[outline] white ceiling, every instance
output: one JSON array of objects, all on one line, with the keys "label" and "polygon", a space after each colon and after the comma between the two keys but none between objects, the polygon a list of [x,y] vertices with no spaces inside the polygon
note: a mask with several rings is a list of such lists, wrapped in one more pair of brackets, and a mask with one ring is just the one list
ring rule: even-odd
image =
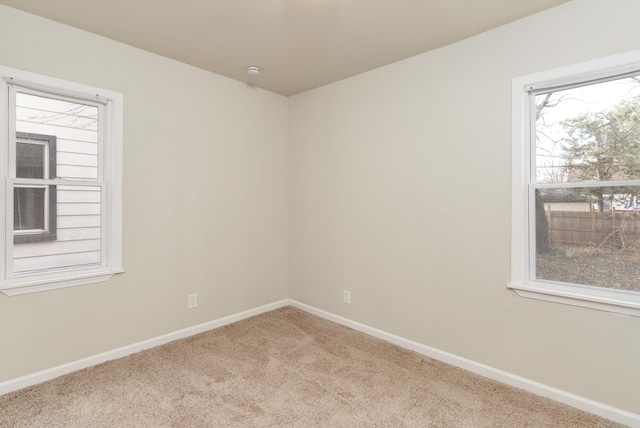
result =
[{"label": "white ceiling", "polygon": [[[0,3],[85,30],[287,96],[330,83],[440,47],[568,1],[564,0],[0,0]],[[251,65],[259,66],[262,72],[253,78],[247,74],[247,67]]]}]

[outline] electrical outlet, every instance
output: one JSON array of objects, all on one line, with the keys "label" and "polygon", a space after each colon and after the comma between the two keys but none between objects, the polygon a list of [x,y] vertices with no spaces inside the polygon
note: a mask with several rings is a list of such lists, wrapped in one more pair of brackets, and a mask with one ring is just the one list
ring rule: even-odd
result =
[{"label": "electrical outlet", "polygon": [[344,290],[344,295],[343,299],[345,304],[350,304],[351,302],[351,298],[350,291],[346,290]]},{"label": "electrical outlet", "polygon": [[188,295],[188,308],[193,308],[197,307],[197,294],[192,294]]}]

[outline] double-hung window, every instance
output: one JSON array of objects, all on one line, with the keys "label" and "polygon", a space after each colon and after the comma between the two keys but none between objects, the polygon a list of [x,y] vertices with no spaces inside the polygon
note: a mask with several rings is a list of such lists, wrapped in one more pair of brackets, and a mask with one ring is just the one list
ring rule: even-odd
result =
[{"label": "double-hung window", "polygon": [[104,281],[122,270],[121,241],[122,155],[122,94],[12,69],[0,67],[0,131],[0,173],[3,183],[0,187],[0,197],[3,201],[0,258],[2,265],[0,292],[11,295]]},{"label": "double-hung window", "polygon": [[640,192],[640,51],[625,54],[513,79],[512,214],[512,271],[510,287],[522,296],[632,315],[640,316],[640,207],[638,199]]}]

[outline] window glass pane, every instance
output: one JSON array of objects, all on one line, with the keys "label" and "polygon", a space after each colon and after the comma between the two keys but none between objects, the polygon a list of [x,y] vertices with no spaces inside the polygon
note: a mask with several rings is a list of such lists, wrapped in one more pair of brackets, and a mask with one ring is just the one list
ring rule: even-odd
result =
[{"label": "window glass pane", "polygon": [[640,75],[611,81],[541,94],[535,97],[535,119],[536,141],[534,162],[535,178],[538,183],[576,182],[594,180],[623,180],[640,178]]},{"label": "window glass pane", "polygon": [[92,186],[70,186],[56,185],[57,199],[57,236],[55,241],[23,243],[14,243],[13,251],[14,259],[14,274],[25,274],[60,269],[90,267],[99,266],[101,262],[101,188]]},{"label": "window glass pane", "polygon": [[23,132],[55,136],[57,141],[56,160],[56,176],[63,179],[73,179],[94,180],[98,179],[98,107],[75,102],[71,102],[29,94],[16,93],[16,132]]},{"label": "window glass pane", "polygon": [[618,289],[640,291],[640,188],[633,186],[621,186],[619,187],[595,187],[539,189],[535,191],[536,214],[535,229],[536,247],[535,262],[535,279]]},{"label": "window glass pane", "polygon": [[36,178],[40,179],[49,178],[45,176],[47,158],[46,153],[46,145],[42,144],[36,144],[21,142],[17,142],[16,149],[16,177],[21,178]]},{"label": "window glass pane", "polygon": [[41,231],[45,229],[46,203],[46,188],[42,187],[16,187],[14,190],[14,230],[18,231],[33,230]]}]

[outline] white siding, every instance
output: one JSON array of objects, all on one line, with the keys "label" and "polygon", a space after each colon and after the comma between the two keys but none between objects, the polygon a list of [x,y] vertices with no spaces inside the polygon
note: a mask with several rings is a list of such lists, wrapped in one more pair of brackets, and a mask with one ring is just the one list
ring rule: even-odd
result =
[{"label": "white siding", "polygon": [[[28,244],[16,245],[14,252],[14,257],[17,259],[27,257],[36,257],[51,256],[57,254],[72,254],[82,252],[86,250],[91,251],[100,251],[99,239],[85,239],[81,240],[62,241],[33,245]],[[55,246],[55,252],[52,252],[51,246]]]},{"label": "white siding", "polygon": [[25,121],[19,123],[22,125],[19,132],[30,132],[49,135],[55,135],[61,139],[69,140],[87,143],[93,143],[97,142],[97,132],[93,130],[76,129],[72,129],[60,126],[47,124],[39,124]]},{"label": "white siding", "polygon": [[99,227],[100,225],[100,216],[96,215],[70,215],[66,216],[58,216],[58,232],[62,229],[76,228]]},{"label": "white siding", "polygon": [[47,269],[52,269],[62,267],[68,267],[98,264],[100,260],[100,251],[88,252],[86,251],[79,253],[63,253],[46,256],[37,257],[37,263],[34,263],[34,259],[23,258],[14,260],[14,271],[25,273],[31,271],[37,271]]},{"label": "white siding", "polygon": [[97,164],[97,155],[85,155],[80,153],[70,152],[62,152],[58,146],[57,161],[58,165],[74,165],[78,166],[91,167],[95,168]]},{"label": "white siding", "polygon": [[97,144],[92,144],[87,142],[79,141],[67,140],[58,138],[57,144],[58,148],[58,154],[66,153],[81,154],[89,154],[97,156],[98,150]]},{"label": "white siding", "polygon": [[545,206],[545,210],[560,211],[583,212],[587,212],[591,211],[591,203],[587,202],[548,202],[544,204]]}]

